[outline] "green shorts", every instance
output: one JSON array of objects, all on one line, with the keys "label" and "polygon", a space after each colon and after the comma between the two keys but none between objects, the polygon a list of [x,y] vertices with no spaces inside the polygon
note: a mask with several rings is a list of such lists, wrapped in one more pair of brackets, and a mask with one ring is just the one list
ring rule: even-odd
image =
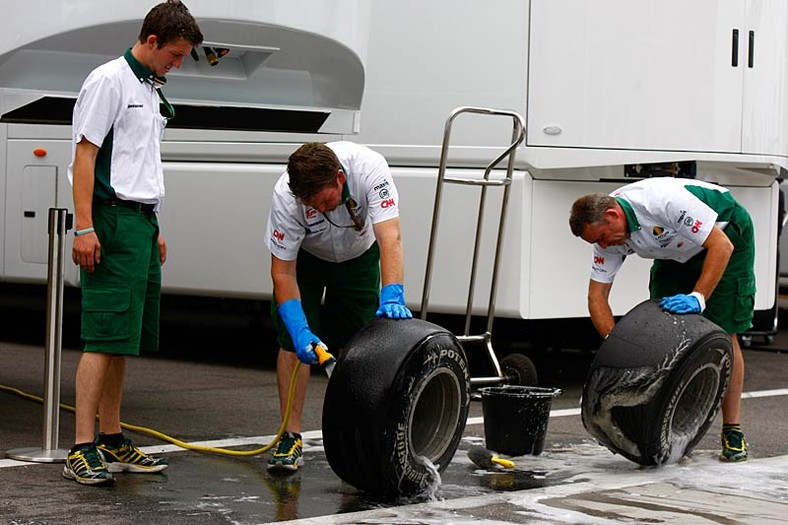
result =
[{"label": "green shorts", "polygon": [[140,351],[158,351],[159,317],[161,286],[161,267],[157,241],[159,229],[156,215],[152,213],[142,213],[124,207],[93,203],[93,226],[101,244],[101,260],[92,274],[81,270],[82,304],[82,317],[81,332],[86,352],[98,352],[121,355],[139,355]]},{"label": "green shorts", "polygon": [[[335,263],[322,260],[302,250],[297,255],[297,279],[303,308],[311,331],[325,342],[332,352],[343,347],[352,336],[372,320],[379,304],[380,276],[380,253],[376,242],[362,255],[354,259],[340,263]],[[272,301],[271,314],[279,346],[287,351],[294,351],[294,346],[285,326],[278,314],[276,301]]]},{"label": "green shorts", "polygon": [[[737,206],[730,222],[724,231],[735,247],[723,276],[711,297],[707,298],[704,316],[721,327],[729,334],[736,334],[749,330],[752,326],[756,289],[755,285],[754,264],[755,249],[753,224],[749,215],[743,207]],[[706,254],[705,250],[685,263],[668,260],[656,260],[651,269],[650,292],[651,298],[658,298],[691,292],[700,275]]]}]

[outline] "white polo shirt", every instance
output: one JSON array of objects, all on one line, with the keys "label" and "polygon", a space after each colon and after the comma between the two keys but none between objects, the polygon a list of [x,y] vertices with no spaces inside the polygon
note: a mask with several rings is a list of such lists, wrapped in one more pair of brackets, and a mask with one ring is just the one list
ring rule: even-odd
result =
[{"label": "white polo shirt", "polygon": [[78,142],[84,138],[100,148],[96,162],[94,198],[100,200],[118,198],[151,204],[159,204],[165,194],[160,149],[160,143],[167,119],[160,114],[160,99],[157,89],[150,80],[152,72],[140,64],[128,50],[125,55],[100,66],[91,72],[83,84],[73,111],[72,146],[72,161],[68,171],[69,181],[73,183],[73,156]]},{"label": "white polo shirt", "polygon": [[737,203],[727,189],[704,181],[666,177],[641,180],[613,191],[610,195],[615,197],[624,210],[628,222],[629,236],[624,244],[602,248],[597,244],[593,245],[591,280],[604,283],[612,283],[626,256],[636,254],[644,258],[673,260],[684,263],[702,251],[704,243],[715,225],[724,230]]},{"label": "white polo shirt", "polygon": [[350,142],[336,142],[326,144],[336,154],[345,173],[347,181],[345,187],[357,205],[353,210],[365,226],[360,232],[353,228],[345,227],[354,224],[346,207],[342,205],[325,215],[297,200],[289,189],[289,175],[286,171],[276,182],[266,232],[265,243],[270,252],[279,259],[290,261],[295,259],[300,248],[323,260],[334,262],[342,262],[358,257],[371,247],[375,240],[372,225],[398,217],[398,194],[388,165],[383,156],[366,147]]}]

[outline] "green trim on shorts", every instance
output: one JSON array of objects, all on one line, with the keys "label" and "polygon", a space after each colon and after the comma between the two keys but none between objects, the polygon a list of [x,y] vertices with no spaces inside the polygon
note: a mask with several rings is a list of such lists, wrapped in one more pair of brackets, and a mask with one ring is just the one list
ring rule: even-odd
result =
[{"label": "green trim on shorts", "polygon": [[82,323],[81,330],[86,352],[99,352],[120,355],[139,355],[140,351],[158,351],[159,318],[161,287],[161,267],[158,246],[158,222],[155,214],[139,213],[128,208],[93,203],[93,226],[101,244],[101,260],[92,274],[81,269],[82,303]]},{"label": "green trim on shorts", "polygon": [[[302,250],[299,251],[296,264],[297,278],[303,308],[311,331],[332,349],[341,349],[354,334],[374,319],[374,315],[379,305],[380,277],[380,253],[378,245],[374,243],[367,251],[358,257],[345,262],[337,263],[322,260]],[[285,326],[279,317],[276,300],[271,303],[271,315],[280,348],[293,352],[294,346]],[[325,292],[325,300],[321,307],[322,300]]]},{"label": "green trim on shorts", "polygon": [[[737,205],[733,212],[731,221],[724,231],[734,245],[734,249],[725,272],[710,298],[706,298],[706,308],[703,315],[730,334],[739,334],[752,328],[756,290],[754,268],[755,249],[753,224],[749,215],[743,207]],[[659,298],[692,291],[700,274],[706,255],[705,250],[685,263],[669,260],[655,260],[651,269],[651,277],[649,286],[651,298]]]}]

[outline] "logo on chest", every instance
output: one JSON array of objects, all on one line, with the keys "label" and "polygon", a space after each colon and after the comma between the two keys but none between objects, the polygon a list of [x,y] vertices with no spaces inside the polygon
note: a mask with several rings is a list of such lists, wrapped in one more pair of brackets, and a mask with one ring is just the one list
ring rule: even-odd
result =
[{"label": "logo on chest", "polygon": [[666,229],[660,226],[654,226],[652,230],[652,233],[655,238],[658,239],[662,238],[670,232]]}]

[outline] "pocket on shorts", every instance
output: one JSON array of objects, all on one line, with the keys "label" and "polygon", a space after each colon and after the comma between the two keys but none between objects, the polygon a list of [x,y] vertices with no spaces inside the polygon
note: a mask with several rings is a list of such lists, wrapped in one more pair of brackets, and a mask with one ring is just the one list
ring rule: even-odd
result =
[{"label": "pocket on shorts", "polygon": [[736,301],[734,313],[734,319],[736,323],[743,323],[752,321],[754,313],[754,302],[756,290],[755,280],[752,278],[741,278],[737,280],[737,286]]},{"label": "pocket on shorts", "polygon": [[82,338],[86,341],[112,341],[127,340],[130,336],[130,317],[129,312],[131,300],[131,292],[129,287],[124,288],[115,288],[92,290],[83,290],[82,303],[83,307],[82,318]]}]

